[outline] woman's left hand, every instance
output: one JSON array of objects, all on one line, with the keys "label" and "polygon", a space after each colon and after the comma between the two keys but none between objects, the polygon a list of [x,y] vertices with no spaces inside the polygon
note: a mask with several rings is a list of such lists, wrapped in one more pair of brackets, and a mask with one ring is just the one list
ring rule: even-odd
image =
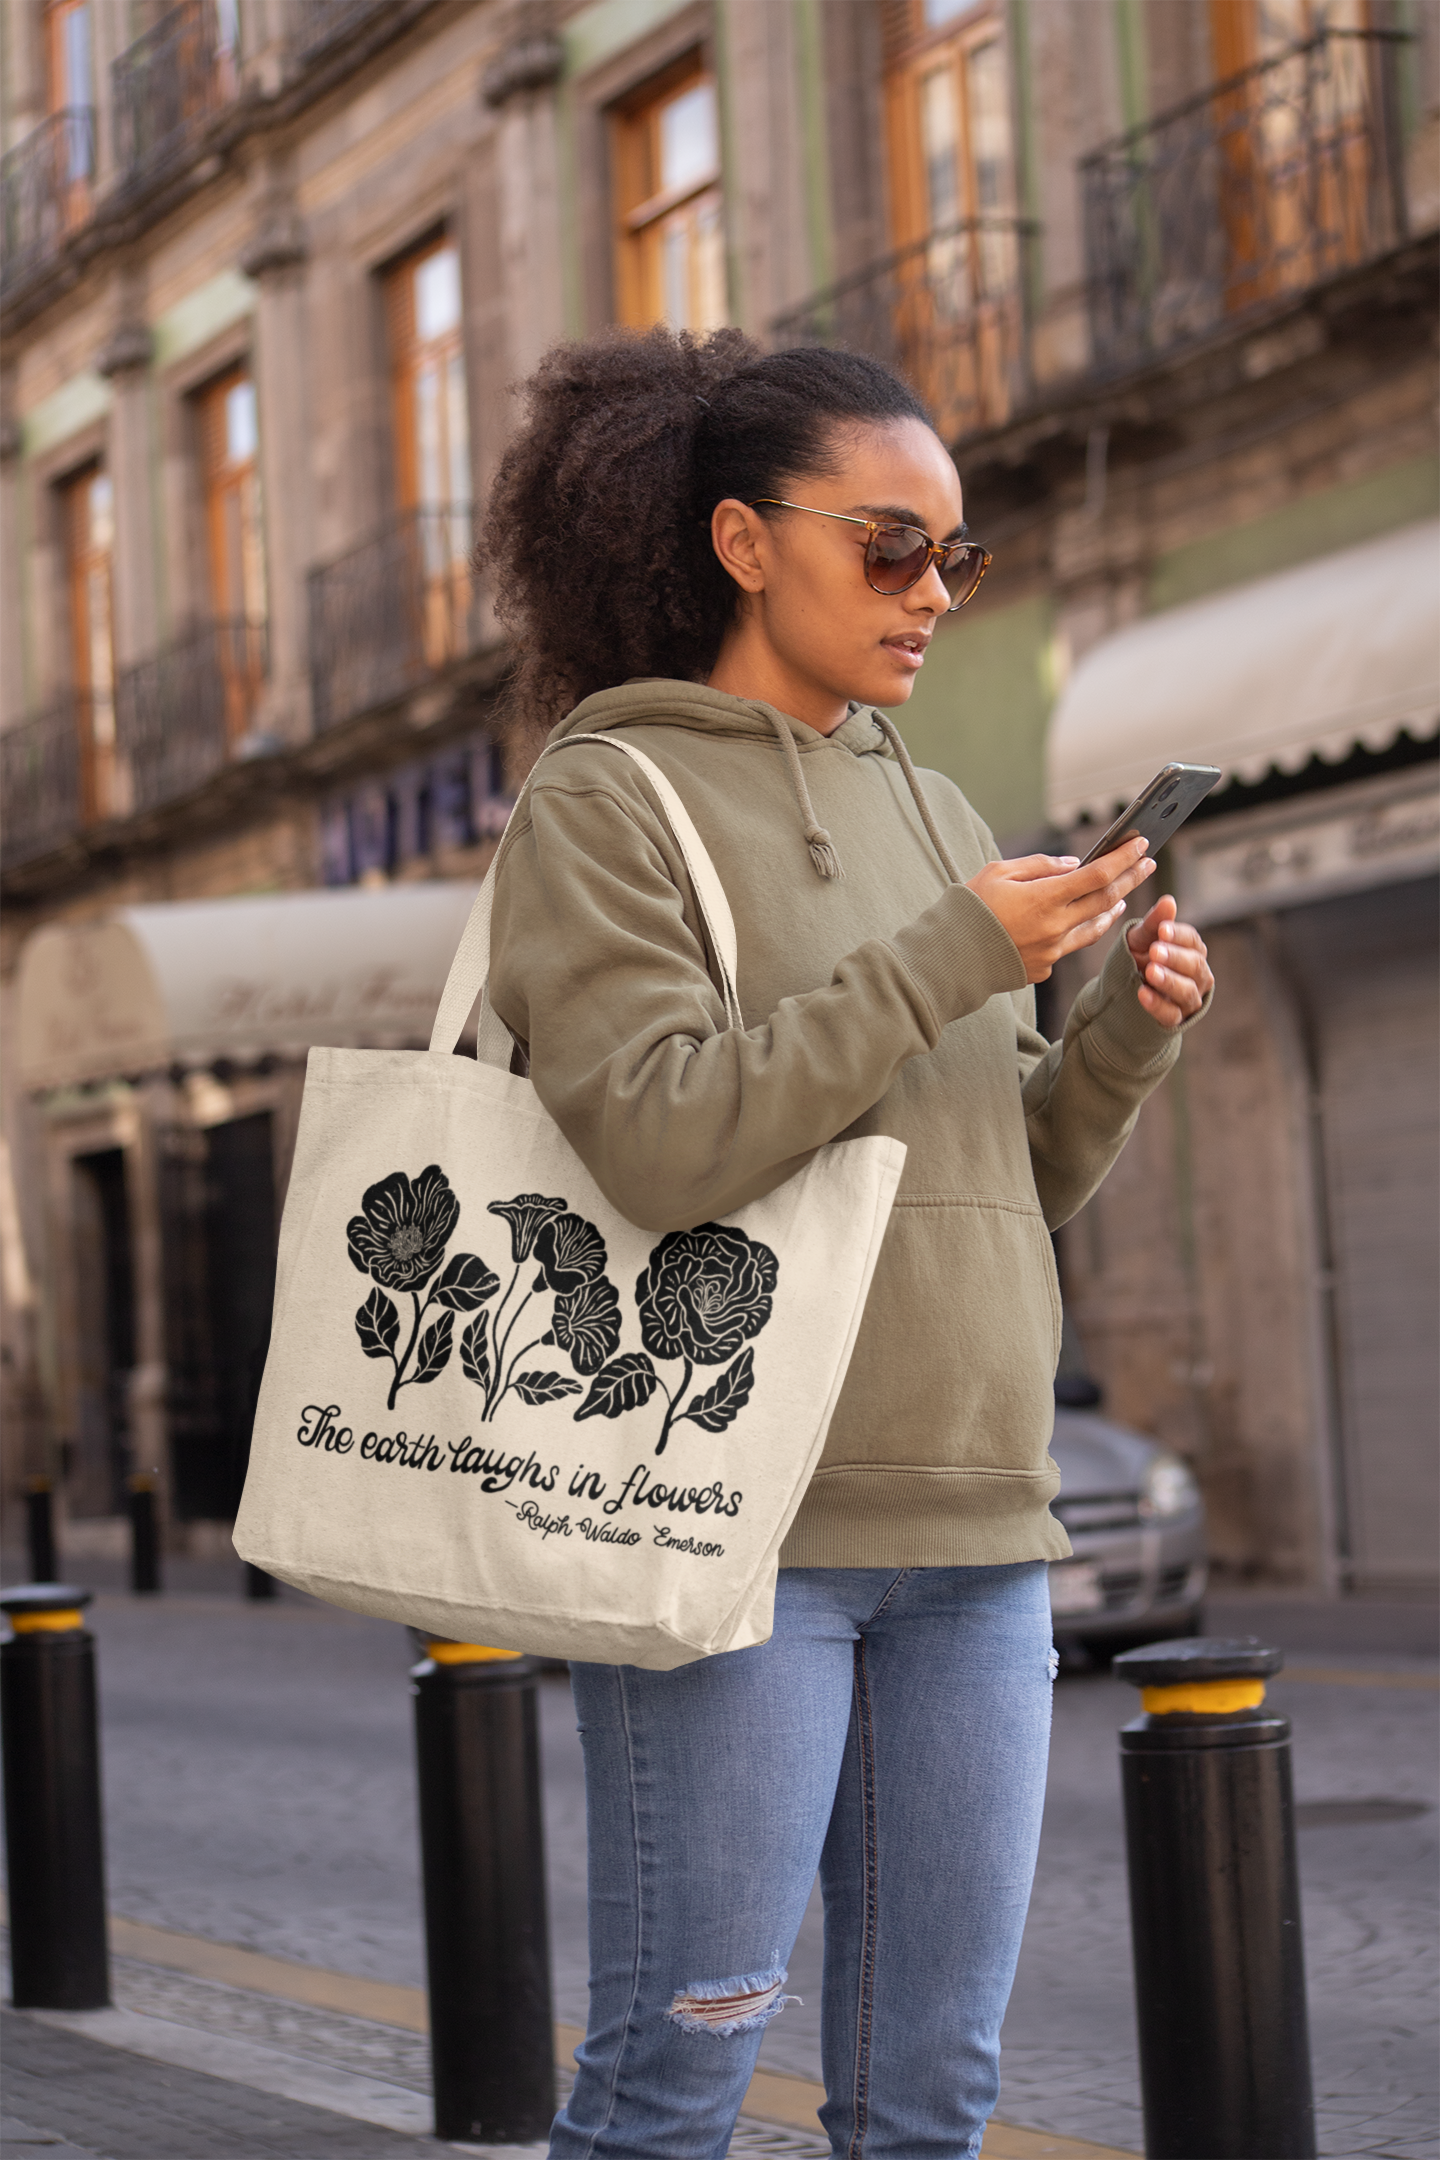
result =
[{"label": "woman's left hand", "polygon": [[1142,922],[1126,930],[1127,946],[1145,978],[1137,993],[1142,1006],[1162,1027],[1172,1030],[1197,1013],[1214,984],[1204,942],[1195,927],[1176,921],[1176,901],[1167,894],[1156,901]]}]

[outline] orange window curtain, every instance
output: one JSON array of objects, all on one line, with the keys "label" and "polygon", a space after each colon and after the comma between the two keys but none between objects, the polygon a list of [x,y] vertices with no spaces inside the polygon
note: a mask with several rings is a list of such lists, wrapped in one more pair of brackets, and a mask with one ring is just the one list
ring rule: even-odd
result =
[{"label": "orange window curtain", "polygon": [[616,110],[612,122],[617,308],[619,321],[639,328],[666,321],[674,328],[706,332],[726,322],[725,257],[717,92],[713,78],[694,57],[681,63]]},{"label": "orange window curtain", "polygon": [[224,684],[227,726],[232,742],[245,733],[265,674],[266,582],[263,515],[258,459],[258,419],[255,386],[244,363],[212,381],[197,397],[200,456],[212,616],[211,635]]},{"label": "orange window curtain", "polygon": [[88,822],[108,816],[114,808],[115,723],[112,612],[113,500],[111,478],[97,465],[88,468],[63,486],[61,506],[68,589],[71,642],[71,671],[80,759],[82,817]]},{"label": "orange window curtain", "polygon": [[438,666],[470,649],[474,597],[469,562],[473,541],[471,453],[466,392],[460,259],[455,241],[446,235],[411,253],[387,273],[383,287],[390,376],[396,498],[403,514],[395,536],[397,570],[411,618],[407,633],[420,643],[427,666]]}]

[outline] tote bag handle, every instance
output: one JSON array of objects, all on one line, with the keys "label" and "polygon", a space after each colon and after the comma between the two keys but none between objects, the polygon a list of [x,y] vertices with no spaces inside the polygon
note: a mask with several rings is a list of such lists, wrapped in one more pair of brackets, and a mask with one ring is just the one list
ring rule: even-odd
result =
[{"label": "tote bag handle", "polygon": [[[616,735],[597,733],[572,736],[548,747],[542,757],[576,742],[603,743],[624,753],[644,772],[659,799],[685,863],[712,952],[716,958],[729,1027],[743,1027],[736,990],[738,950],[733,917],[722,884],[706,848],[673,785],[646,754]],[[477,1035],[477,1056],[480,1062],[509,1068],[511,1036],[489,1003],[490,946],[497,850],[467,920],[442,992],[428,1048],[433,1054],[451,1054],[478,995],[482,1000]],[[516,811],[535,776],[533,771],[515,806]]]}]

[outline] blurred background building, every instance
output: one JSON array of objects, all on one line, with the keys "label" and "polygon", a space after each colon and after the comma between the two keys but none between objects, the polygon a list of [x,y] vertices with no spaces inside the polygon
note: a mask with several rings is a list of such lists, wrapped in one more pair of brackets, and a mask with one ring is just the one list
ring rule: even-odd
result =
[{"label": "blurred background building", "polygon": [[1215,1560],[1234,1575],[1339,1592],[1434,1595],[1437,1377],[1437,661],[1436,230],[1440,215],[1436,12],[1416,0],[187,0],[4,0],[0,423],[3,1099],[4,1483],[58,1479],[72,1548],[115,1534],[128,1475],[158,1475],[172,1543],[199,1551],[228,1537],[268,1328],[276,1229],[309,1042],[422,1043],[465,906],[503,824],[525,755],[493,717],[507,651],[466,562],[521,378],[553,339],[608,323],[740,324],[769,344],[842,341],[893,360],[929,399],[996,562],[974,605],[942,628],[904,723],[917,757],[960,782],[1012,853],[1108,817],[1170,755],[1219,763],[1226,779],[1164,865],[1212,942],[1222,994],[1101,1195],[1058,1241],[1076,1345],[1117,1413],[1187,1457],[1207,1492]]}]

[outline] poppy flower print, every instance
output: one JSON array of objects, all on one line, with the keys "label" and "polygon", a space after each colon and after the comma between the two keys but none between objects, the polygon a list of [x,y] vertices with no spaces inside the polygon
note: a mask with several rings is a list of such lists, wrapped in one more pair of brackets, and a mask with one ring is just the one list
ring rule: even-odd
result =
[{"label": "poppy flower print", "polygon": [[[346,1233],[350,1260],[376,1284],[354,1317],[363,1355],[392,1366],[388,1409],[403,1386],[431,1384],[450,1363],[457,1315],[468,1316],[459,1336],[461,1373],[481,1392],[480,1423],[492,1422],[507,1396],[533,1407],[581,1395],[574,1419],[618,1418],[643,1409],[658,1395],[665,1406],[654,1453],[663,1454],[676,1427],[687,1423],[712,1434],[726,1430],[748,1403],[755,1382],[753,1341],[770,1322],[778,1276],[776,1254],[734,1227],[711,1222],[661,1238],[636,1282],[635,1304],[643,1350],[621,1352],[624,1324],[620,1292],[606,1275],[607,1251],[602,1233],[560,1197],[528,1193],[486,1207],[509,1227],[512,1272],[506,1286],[480,1255],[463,1251],[444,1257],[460,1219],[460,1203],[438,1164],[412,1178],[398,1169],[367,1189]],[[725,1367],[707,1389],[684,1400],[697,1367]],[[579,1377],[547,1368],[539,1350],[559,1351]],[[683,1368],[672,1386],[663,1379],[656,1361]],[[408,1329],[394,1296],[411,1299]]]},{"label": "poppy flower print", "polygon": [[442,1170],[431,1164],[413,1182],[402,1172],[395,1172],[364,1192],[360,1212],[347,1227],[348,1250],[354,1265],[388,1290],[409,1290],[433,1272],[458,1219],[459,1204]]}]

